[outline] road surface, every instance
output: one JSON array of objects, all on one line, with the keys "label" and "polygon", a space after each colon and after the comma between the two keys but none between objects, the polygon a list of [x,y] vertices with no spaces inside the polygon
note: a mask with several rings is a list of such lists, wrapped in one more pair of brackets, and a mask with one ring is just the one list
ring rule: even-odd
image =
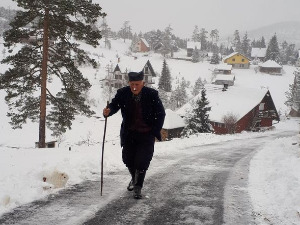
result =
[{"label": "road surface", "polygon": [[249,168],[249,163],[254,154],[258,151],[267,143],[278,137],[295,135],[295,133],[281,132],[264,135],[247,139],[228,141],[208,145],[196,146],[171,156],[154,157],[145,180],[143,191],[144,198],[140,200],[133,199],[132,192],[128,192],[126,188],[129,178],[128,172],[124,171],[116,173],[105,174],[103,196],[100,196],[100,181],[87,181],[64,190],[47,198],[16,208],[13,212],[0,216],[0,224],[20,224],[24,225],[47,224],[63,225],[74,224],[96,225],[101,224],[105,225],[124,224],[173,224],[194,224],[215,225],[222,224],[243,225],[256,224],[247,190],[247,183]]}]

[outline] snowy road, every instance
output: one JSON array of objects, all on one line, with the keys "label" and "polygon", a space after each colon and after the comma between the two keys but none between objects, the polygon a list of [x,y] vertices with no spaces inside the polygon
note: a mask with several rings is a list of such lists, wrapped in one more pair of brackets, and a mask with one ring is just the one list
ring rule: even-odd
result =
[{"label": "snowy road", "polygon": [[295,134],[285,132],[248,139],[230,141],[208,145],[198,146],[175,154],[171,157],[154,157],[149,172],[146,177],[143,193],[147,196],[141,200],[132,199],[132,193],[125,191],[129,178],[126,171],[119,173],[106,174],[104,178],[105,183],[103,197],[100,196],[100,183],[96,181],[88,181],[50,196],[46,199],[34,202],[16,209],[11,213],[3,215],[0,219],[0,224],[20,224],[25,225],[46,224],[84,224],[88,225],[105,224],[203,224],[255,224],[255,219],[252,212],[247,191],[248,168],[250,160],[254,153],[267,143],[278,137],[288,136]]}]

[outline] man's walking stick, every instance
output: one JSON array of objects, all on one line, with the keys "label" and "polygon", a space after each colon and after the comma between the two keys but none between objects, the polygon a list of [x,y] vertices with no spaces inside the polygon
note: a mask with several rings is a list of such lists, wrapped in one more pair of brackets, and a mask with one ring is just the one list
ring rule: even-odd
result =
[{"label": "man's walking stick", "polygon": [[[103,167],[104,153],[104,149],[105,137],[106,133],[107,121],[107,117],[105,117],[104,133],[103,135],[102,150],[101,166],[101,195],[102,197],[103,183]],[[107,100],[107,104],[106,108],[107,108],[109,103]]]}]

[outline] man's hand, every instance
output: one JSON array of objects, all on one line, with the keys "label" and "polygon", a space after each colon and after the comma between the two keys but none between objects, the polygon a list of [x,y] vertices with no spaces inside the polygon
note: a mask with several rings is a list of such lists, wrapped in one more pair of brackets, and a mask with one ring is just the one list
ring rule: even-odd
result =
[{"label": "man's hand", "polygon": [[104,108],[103,110],[103,114],[105,117],[109,117],[108,116],[110,112],[110,109],[108,108]]}]

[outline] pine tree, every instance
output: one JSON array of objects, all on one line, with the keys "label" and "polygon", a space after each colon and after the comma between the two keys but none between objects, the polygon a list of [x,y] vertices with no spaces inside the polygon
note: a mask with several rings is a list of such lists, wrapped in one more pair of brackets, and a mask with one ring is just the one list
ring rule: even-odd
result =
[{"label": "pine tree", "polygon": [[172,90],[171,79],[171,75],[166,61],[164,58],[163,65],[161,75],[159,79],[159,81],[158,88],[164,90],[166,92],[171,92]]},{"label": "pine tree", "polygon": [[188,98],[186,90],[187,84],[187,83],[183,77],[182,79],[179,83],[179,81],[175,82],[177,83],[175,90],[174,90],[171,92],[170,101],[171,104],[170,105],[172,110],[175,110],[179,108],[184,105],[187,101]]},{"label": "pine tree", "polygon": [[243,38],[241,45],[241,53],[248,57],[251,55],[250,50],[251,52],[250,45],[250,39],[249,41],[248,36],[247,32],[246,32]]},{"label": "pine tree", "polygon": [[260,43],[260,46],[258,47],[262,48],[266,48],[266,45],[264,37],[262,36]]},{"label": "pine tree", "polygon": [[278,62],[280,62],[280,54],[279,47],[276,34],[271,38],[271,39],[269,43],[267,48],[265,60],[267,61],[268,60],[272,60]]},{"label": "pine tree", "polygon": [[196,100],[195,104],[191,112],[188,116],[186,120],[187,125],[183,132],[184,135],[188,136],[192,134],[203,133],[208,133],[212,132],[210,123],[209,122],[209,114],[210,108],[209,106],[208,108],[209,102],[206,96],[206,91],[204,87],[201,92],[201,98]]},{"label": "pine tree", "polygon": [[233,43],[232,43],[235,48],[235,52],[241,52],[241,44],[239,32],[238,30],[235,30],[234,35]]},{"label": "pine tree", "polygon": [[193,32],[192,37],[192,41],[197,42],[201,41],[200,40],[200,35],[198,26],[196,25]]},{"label": "pine tree", "polygon": [[[79,48],[78,41],[82,41],[95,47],[99,44],[98,41],[101,37],[100,31],[95,28],[98,17],[104,17],[105,13],[100,12],[102,8],[97,4],[93,4],[88,0],[75,1],[63,0],[55,1],[33,0],[16,0],[18,6],[23,8],[24,10],[18,12],[11,24],[11,29],[5,32],[4,36],[5,44],[10,53],[13,51],[15,44],[19,43],[23,40],[28,40],[29,36],[36,35],[36,41],[24,45],[16,54],[9,54],[2,62],[12,66],[0,77],[0,89],[5,89],[7,93],[6,100],[9,107],[9,114],[13,128],[21,128],[24,123],[29,119],[33,121],[40,120],[39,133],[39,147],[45,147],[45,138],[46,118],[48,127],[52,130],[54,135],[58,135],[70,129],[75,116],[80,113],[89,116],[94,113],[86,103],[83,94],[87,92],[91,85],[86,77],[85,79],[77,67],[83,64],[91,64],[95,69],[97,64],[94,60],[90,58],[87,52]],[[57,91],[58,85],[53,90],[46,85],[55,79],[61,82],[61,89]],[[46,105],[51,109],[46,116]],[[25,27],[30,27],[30,29],[25,29]],[[76,14],[76,20],[73,19]]]},{"label": "pine tree", "polygon": [[212,64],[219,64],[220,60],[219,54],[218,53],[214,51],[210,62]]},{"label": "pine tree", "polygon": [[289,91],[285,93],[287,99],[285,103],[286,105],[292,108],[300,115],[300,69],[297,68],[295,72],[294,73],[295,75],[293,85],[292,83],[289,87]]},{"label": "pine tree", "polygon": [[196,46],[192,54],[192,62],[196,63],[200,61],[200,53],[198,49],[197,48]]},{"label": "pine tree", "polygon": [[201,48],[202,52],[203,50],[207,50],[207,37],[208,31],[205,30],[205,28],[202,28],[200,31],[200,36]]},{"label": "pine tree", "polygon": [[167,54],[172,53],[172,29],[170,25],[165,29],[163,36],[162,42],[162,46],[160,50],[161,54],[165,57]]},{"label": "pine tree", "polygon": [[105,18],[104,17],[102,23],[100,27],[101,29],[101,33],[104,39],[105,43],[105,47],[110,49],[111,45],[111,43],[109,39],[111,34],[111,30],[108,25]]},{"label": "pine tree", "polygon": [[192,95],[195,96],[199,94],[200,92],[204,87],[204,85],[200,76],[196,81],[194,86],[193,88]]}]

